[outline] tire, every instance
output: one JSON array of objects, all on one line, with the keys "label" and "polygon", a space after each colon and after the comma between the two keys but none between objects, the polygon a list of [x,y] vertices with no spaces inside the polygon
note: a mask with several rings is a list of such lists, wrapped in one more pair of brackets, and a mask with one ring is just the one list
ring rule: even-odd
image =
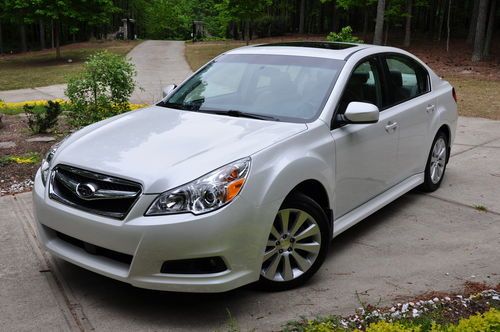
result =
[{"label": "tire", "polygon": [[438,189],[440,186],[445,174],[448,158],[449,151],[448,144],[448,139],[445,133],[441,131],[437,133],[437,134],[433,142],[428,158],[426,165],[425,172],[425,178],[423,183],[420,188],[423,191],[428,192],[432,192]]},{"label": "tire", "polygon": [[331,238],[331,232],[327,217],[323,209],[311,198],[301,193],[295,193],[284,201],[274,221],[268,238],[268,242],[264,252],[260,278],[257,284],[259,288],[270,291],[280,291],[295,288],[305,283],[320,268],[327,254]]}]

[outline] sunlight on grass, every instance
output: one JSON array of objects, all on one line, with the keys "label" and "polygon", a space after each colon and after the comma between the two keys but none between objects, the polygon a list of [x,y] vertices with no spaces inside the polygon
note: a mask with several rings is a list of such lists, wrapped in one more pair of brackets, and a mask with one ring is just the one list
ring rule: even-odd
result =
[{"label": "sunlight on grass", "polygon": [[68,76],[79,71],[82,67],[84,60],[91,54],[99,50],[106,49],[111,52],[125,56],[130,50],[142,41],[106,41],[104,42],[92,42],[73,44],[62,47],[62,59],[59,60],[55,59],[55,50],[48,50],[3,56],[0,57],[0,90],[6,90],[46,86],[48,85],[66,83]]},{"label": "sunlight on grass", "polygon": [[454,77],[449,77],[445,78],[455,87],[458,99],[458,106],[459,114],[463,116],[474,117],[481,117],[496,120],[500,120],[500,81],[481,80],[472,78]]},{"label": "sunlight on grass", "polygon": [[220,54],[225,52],[234,48],[240,47],[246,44],[242,42],[238,42],[229,41],[225,42],[203,43],[186,43],[186,59],[192,70],[195,71],[212,59]]}]

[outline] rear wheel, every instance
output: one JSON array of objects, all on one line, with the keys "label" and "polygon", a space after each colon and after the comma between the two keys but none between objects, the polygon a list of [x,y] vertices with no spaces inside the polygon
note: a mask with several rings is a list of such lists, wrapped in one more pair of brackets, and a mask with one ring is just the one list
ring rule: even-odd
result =
[{"label": "rear wheel", "polygon": [[432,192],[438,189],[444,177],[446,166],[448,159],[448,138],[444,133],[440,131],[436,136],[433,142],[431,150],[429,154],[427,163],[425,171],[425,178],[424,182],[421,187],[421,189],[427,192]]},{"label": "rear wheel", "polygon": [[330,229],[327,218],[322,208],[312,199],[302,194],[295,194],[284,202],[277,215],[272,226],[264,253],[259,283],[262,288],[269,290],[284,290],[296,287],[306,282],[318,269],[324,261],[330,243]]}]

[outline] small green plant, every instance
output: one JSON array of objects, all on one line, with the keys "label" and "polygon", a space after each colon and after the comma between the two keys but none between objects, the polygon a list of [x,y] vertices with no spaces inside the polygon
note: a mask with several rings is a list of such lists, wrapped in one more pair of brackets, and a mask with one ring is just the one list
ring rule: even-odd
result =
[{"label": "small green plant", "polygon": [[60,103],[51,101],[49,100],[45,106],[41,109],[36,109],[36,105],[30,105],[26,104],[22,107],[27,117],[27,123],[30,129],[34,134],[45,133],[55,127],[57,123],[59,115],[61,114],[62,110]]},{"label": "small green plant", "polygon": [[134,90],[135,84],[133,79],[136,73],[134,65],[117,55],[102,51],[91,55],[85,63],[83,71],[70,79],[65,93],[70,100],[68,116],[71,124],[75,127],[81,127],[130,110],[130,106],[128,100]]},{"label": "small green plant", "polygon": [[488,211],[487,207],[486,207],[483,205],[477,204],[479,205],[474,205],[474,207],[477,211],[486,212]]},{"label": "small green plant", "polygon": [[10,163],[23,164],[36,164],[40,163],[41,159],[39,154],[35,152],[30,152],[23,155],[9,155],[0,157],[0,166],[4,166]]},{"label": "small green plant", "polygon": [[327,41],[333,42],[337,42],[358,43],[363,43],[363,40],[362,40],[357,37],[352,35],[353,29],[349,26],[344,26],[339,33],[332,32],[331,31],[327,37],[326,36]]},{"label": "small green plant", "polygon": [[227,327],[227,331],[230,332],[239,332],[240,330],[237,320],[232,316],[230,311],[228,310],[230,309],[226,309],[228,316]]}]

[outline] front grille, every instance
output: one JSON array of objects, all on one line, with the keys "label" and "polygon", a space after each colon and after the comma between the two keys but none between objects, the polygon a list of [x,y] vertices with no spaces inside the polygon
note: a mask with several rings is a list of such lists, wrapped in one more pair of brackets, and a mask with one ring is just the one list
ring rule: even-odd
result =
[{"label": "front grille", "polygon": [[67,242],[67,243],[85,250],[90,254],[95,255],[102,256],[110,259],[116,261],[129,265],[131,264],[133,257],[132,255],[125,254],[91,244],[56,231],[57,237],[63,241]]},{"label": "front grille", "polygon": [[92,213],[118,219],[124,219],[141,193],[142,191],[140,184],[130,181],[80,169],[64,165],[58,165],[52,170],[49,190],[51,198],[69,206]]}]

